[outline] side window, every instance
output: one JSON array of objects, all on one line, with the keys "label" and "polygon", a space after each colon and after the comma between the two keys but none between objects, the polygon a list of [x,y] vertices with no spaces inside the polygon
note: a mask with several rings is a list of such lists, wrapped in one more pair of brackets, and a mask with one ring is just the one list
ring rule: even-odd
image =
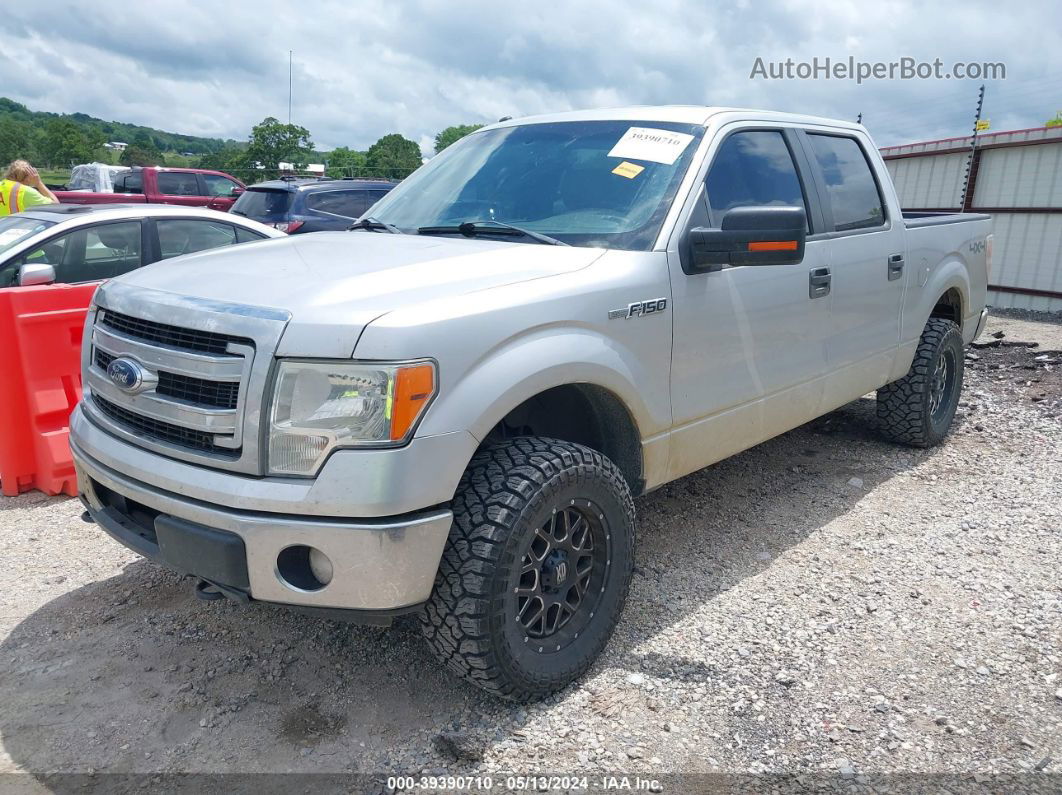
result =
[{"label": "side window", "polygon": [[27,264],[50,264],[56,269],[56,283],[77,283],[110,278],[137,268],[142,264],[141,243],[141,225],[138,220],[100,225],[74,231],[50,241],[37,250],[28,253],[22,260]]},{"label": "side window", "polygon": [[235,227],[236,237],[236,242],[239,243],[252,242],[258,240],[266,239],[264,236],[241,227],[237,226]]},{"label": "side window", "polygon": [[237,240],[234,226],[220,222],[185,219],[158,219],[156,223],[160,246],[161,260],[187,254],[235,244]]},{"label": "side window", "polygon": [[196,174],[192,173],[172,172],[158,172],[158,187],[160,194],[180,196],[199,196],[199,188]]},{"label": "side window", "polygon": [[847,137],[808,133],[807,137],[823,176],[836,230],[843,231],[882,226],[885,221],[885,212],[880,192],[869,163],[858,141]]},{"label": "side window", "polygon": [[336,190],[309,194],[306,198],[307,209],[353,218],[360,216],[368,206],[367,192],[362,190]]},{"label": "side window", "polygon": [[727,209],[745,206],[795,206],[807,209],[799,177],[790,152],[782,133],[774,130],[753,130],[735,133],[725,139],[716,155],[706,178],[706,193],[714,224],[718,225]]},{"label": "side window", "polygon": [[116,193],[139,194],[143,192],[142,176],[141,172],[122,174],[114,183],[114,189]]},{"label": "side window", "polygon": [[369,200],[369,205],[370,207],[385,196],[386,196],[389,191],[387,190],[368,190]]},{"label": "side window", "polygon": [[223,176],[208,174],[203,174],[202,176],[205,183],[207,195],[214,197],[231,197],[234,191],[238,186],[235,182]]}]

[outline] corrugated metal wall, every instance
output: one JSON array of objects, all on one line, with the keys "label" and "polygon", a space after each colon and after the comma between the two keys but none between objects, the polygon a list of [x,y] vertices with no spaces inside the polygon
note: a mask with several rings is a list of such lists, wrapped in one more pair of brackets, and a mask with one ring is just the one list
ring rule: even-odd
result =
[{"label": "corrugated metal wall", "polygon": [[[973,195],[967,202],[967,210],[990,212],[994,218],[994,264],[989,283],[1004,289],[990,291],[989,303],[996,306],[1062,312],[1062,130],[1046,128],[980,136]],[[969,150],[970,138],[890,147],[882,150],[904,209],[951,210],[958,208]]]},{"label": "corrugated metal wall", "polygon": [[960,198],[967,155],[959,153],[919,157],[912,157],[887,161],[888,169],[891,173],[903,207],[908,208],[959,208]]},{"label": "corrugated metal wall", "polygon": [[[993,270],[990,280],[992,284],[1029,288],[1062,293],[1062,270],[1059,260],[1062,249],[1062,214],[1032,213],[1003,213],[994,215],[994,235]],[[988,302],[995,306],[1050,311],[1062,310],[1062,299],[1008,292],[992,291]]]},{"label": "corrugated metal wall", "polygon": [[1062,142],[1032,146],[994,149],[983,152],[981,156],[974,199],[975,207],[1062,207]]}]

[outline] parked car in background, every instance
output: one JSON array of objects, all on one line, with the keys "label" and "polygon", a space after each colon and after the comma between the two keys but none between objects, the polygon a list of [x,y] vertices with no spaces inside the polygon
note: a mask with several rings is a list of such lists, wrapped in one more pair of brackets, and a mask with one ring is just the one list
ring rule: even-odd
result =
[{"label": "parked car in background", "polygon": [[275,227],[290,234],[346,229],[398,183],[382,180],[296,178],[283,178],[250,186],[236,201],[231,212]]},{"label": "parked car in background", "polygon": [[245,185],[234,177],[223,172],[199,169],[151,167],[137,167],[113,175],[113,192],[104,192],[80,190],[55,190],[56,197],[64,204],[106,204],[155,203],[207,208],[226,212],[245,189]]},{"label": "parked car in background", "polygon": [[111,278],[148,264],[185,254],[242,243],[284,236],[282,232],[254,221],[210,210],[162,205],[59,205],[41,206],[0,219],[0,288],[52,283],[80,283]]}]

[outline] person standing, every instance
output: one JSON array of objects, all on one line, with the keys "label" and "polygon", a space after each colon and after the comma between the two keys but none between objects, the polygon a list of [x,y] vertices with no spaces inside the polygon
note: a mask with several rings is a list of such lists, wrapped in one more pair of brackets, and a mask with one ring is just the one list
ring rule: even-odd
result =
[{"label": "person standing", "polygon": [[0,180],[0,217],[23,211],[34,206],[58,203],[58,199],[44,183],[36,169],[25,160],[16,160],[8,166],[3,180]]}]

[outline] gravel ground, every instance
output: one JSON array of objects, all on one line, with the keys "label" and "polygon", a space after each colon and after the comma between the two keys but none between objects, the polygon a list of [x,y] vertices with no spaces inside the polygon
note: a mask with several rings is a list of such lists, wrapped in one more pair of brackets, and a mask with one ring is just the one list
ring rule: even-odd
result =
[{"label": "gravel ground", "polygon": [[546,702],[528,707],[498,702],[447,675],[432,661],[410,618],[388,629],[349,626],[266,606],[250,608],[194,600],[190,582],[138,558],[80,519],[77,501],[34,494],[0,499],[0,566],[14,575],[0,597],[0,774],[0,789],[64,790],[54,774],[92,773],[70,789],[105,780],[107,792],[121,787],[104,773],[346,772],[456,774],[543,773],[652,776],[668,791],[690,791],[692,778],[672,784],[674,774],[760,774],[726,781],[757,786],[773,773],[854,781],[879,774],[960,774],[966,782],[1028,787],[1062,788],[1062,441],[1062,325],[995,316],[980,340],[998,346],[970,349],[965,393],[951,437],[937,450],[894,448],[873,434],[873,401],[861,401],[638,500],[640,534],[636,573],[625,615],[605,654],[585,680]]}]

